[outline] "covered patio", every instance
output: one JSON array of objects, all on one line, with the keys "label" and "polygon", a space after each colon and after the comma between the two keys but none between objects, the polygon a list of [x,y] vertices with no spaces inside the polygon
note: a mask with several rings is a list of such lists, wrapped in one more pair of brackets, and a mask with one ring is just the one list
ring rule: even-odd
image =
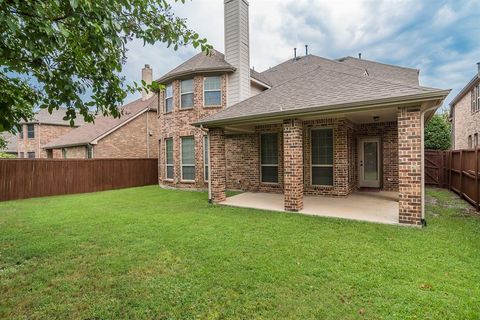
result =
[{"label": "covered patio", "polygon": [[[398,192],[390,191],[357,191],[346,197],[326,197],[305,195],[303,201],[303,209],[297,212],[301,214],[348,219],[388,224],[399,224],[398,213]],[[229,197],[219,204],[229,206],[251,208],[264,210],[285,212],[283,194],[246,192]]]}]

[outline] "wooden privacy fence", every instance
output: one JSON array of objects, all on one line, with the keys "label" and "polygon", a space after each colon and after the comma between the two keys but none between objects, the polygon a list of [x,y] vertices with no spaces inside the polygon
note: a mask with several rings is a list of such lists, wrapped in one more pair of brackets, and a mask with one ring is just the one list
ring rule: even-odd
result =
[{"label": "wooden privacy fence", "polygon": [[22,159],[0,159],[0,201],[66,194],[82,193],[156,184],[158,183],[158,159],[152,159],[36,159],[32,160]]},{"label": "wooden privacy fence", "polygon": [[480,203],[479,188],[479,148],[471,149],[447,151],[433,151],[429,150],[425,151],[425,184],[432,185],[449,189],[457,193],[462,198],[469,202],[479,210]]}]

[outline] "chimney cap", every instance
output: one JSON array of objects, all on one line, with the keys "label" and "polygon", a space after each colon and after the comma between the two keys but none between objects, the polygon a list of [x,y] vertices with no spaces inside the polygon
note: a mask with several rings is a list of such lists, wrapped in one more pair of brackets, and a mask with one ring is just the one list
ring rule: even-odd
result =
[{"label": "chimney cap", "polygon": [[145,64],[144,68],[149,69],[150,67],[150,65],[149,64]]}]

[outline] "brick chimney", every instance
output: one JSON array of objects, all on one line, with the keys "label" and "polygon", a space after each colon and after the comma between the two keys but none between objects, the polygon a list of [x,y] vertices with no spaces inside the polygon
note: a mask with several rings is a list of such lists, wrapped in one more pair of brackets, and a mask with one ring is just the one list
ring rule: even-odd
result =
[{"label": "brick chimney", "polygon": [[[144,68],[142,70],[142,80],[146,82],[146,84],[151,84],[153,76],[152,77],[153,72],[149,64],[145,64]],[[153,92],[149,91],[148,93],[144,90],[142,90],[142,100],[146,100],[153,96]]]},{"label": "brick chimney", "polygon": [[229,75],[228,79],[227,98],[227,107],[233,105],[250,97],[250,70],[249,47],[249,4],[247,0],[224,0],[224,25],[225,47],[225,57],[226,61],[236,68],[235,72]]}]

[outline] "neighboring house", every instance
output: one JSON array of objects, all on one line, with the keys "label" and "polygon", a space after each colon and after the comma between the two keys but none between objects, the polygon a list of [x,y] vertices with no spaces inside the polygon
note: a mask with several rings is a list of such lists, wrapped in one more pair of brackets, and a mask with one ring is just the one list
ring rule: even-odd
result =
[{"label": "neighboring house", "polygon": [[480,127],[480,61],[477,65],[477,72],[475,75],[470,81],[450,103],[450,117],[452,124],[452,143],[453,149],[463,149],[472,148],[478,146],[479,141]]},{"label": "neighboring house", "polygon": [[419,86],[417,69],[405,68],[349,57],[333,60],[311,55],[290,59],[261,73],[250,70],[249,46],[248,4],[247,0],[225,0],[225,56],[215,50],[212,56],[199,54],[157,80],[167,86],[159,95],[158,120],[160,131],[159,181],[161,185],[181,187],[206,187],[208,181],[210,200],[216,203],[225,201],[227,188],[258,192],[284,193],[284,210],[299,211],[303,208],[303,194],[309,195],[345,197],[361,187],[396,191],[399,195],[399,223],[422,224],[424,203],[423,176],[423,124],[442,103],[450,91]]},{"label": "neighboring house", "polygon": [[[158,96],[150,94],[143,93],[142,98],[125,105],[121,109],[123,115],[119,118],[97,116],[94,123],[88,123],[52,141],[44,146],[49,158],[142,158],[158,158],[158,146],[157,142],[158,130],[156,122]],[[151,70],[148,64],[141,73],[147,73],[151,80]]]},{"label": "neighboring house", "polygon": [[17,145],[17,138],[16,136],[12,134],[7,132],[2,132],[4,133],[0,133],[0,136],[4,139],[7,144],[6,148],[2,150],[0,148],[0,154],[1,152],[13,155],[17,157],[18,156]]},{"label": "neighboring house", "polygon": [[18,134],[17,146],[18,156],[20,158],[47,158],[47,152],[42,148],[49,142],[73,130],[84,123],[82,118],[77,118],[73,127],[67,121],[63,120],[67,110],[63,108],[59,108],[58,110],[54,109],[51,114],[45,108],[36,113],[31,121],[20,123],[21,129]]}]

